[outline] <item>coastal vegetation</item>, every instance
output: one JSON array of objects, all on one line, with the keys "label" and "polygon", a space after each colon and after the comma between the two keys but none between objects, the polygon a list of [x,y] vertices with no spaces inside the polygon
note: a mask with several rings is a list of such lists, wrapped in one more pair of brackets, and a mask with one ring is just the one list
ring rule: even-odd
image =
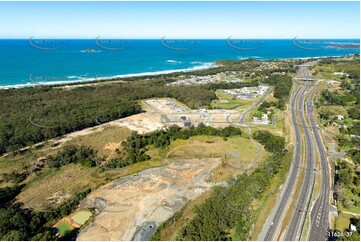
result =
[{"label": "coastal vegetation", "polygon": [[[99,83],[80,86],[75,85],[61,86],[42,86],[18,89],[0,90],[0,136],[0,155],[8,152],[16,153],[29,146],[76,131],[142,112],[139,102],[140,100],[158,97],[174,98],[192,108],[212,108],[211,102],[217,98],[215,92],[219,89],[231,89],[257,85],[261,82],[275,86],[275,97],[280,100],[279,106],[283,107],[288,96],[292,82],[290,76],[271,76],[267,79],[263,78],[268,67],[261,67],[266,62],[251,60],[217,62],[217,67],[205,70],[200,70],[192,72],[187,72],[186,75],[209,75],[227,71],[244,71],[250,80],[245,82],[232,83],[226,82],[209,83],[204,85],[182,86],[166,86],[165,84],[186,74],[183,72],[171,73],[166,75],[158,76],[131,77],[123,81],[107,83]],[[291,63],[276,62],[285,67],[278,70],[285,70]],[[253,76],[248,73],[254,68],[264,70],[255,72]]]}]

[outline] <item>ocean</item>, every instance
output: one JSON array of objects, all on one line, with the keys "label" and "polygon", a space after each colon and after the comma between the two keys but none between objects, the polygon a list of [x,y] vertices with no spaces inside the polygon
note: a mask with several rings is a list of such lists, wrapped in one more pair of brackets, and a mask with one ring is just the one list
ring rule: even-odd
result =
[{"label": "ocean", "polygon": [[64,83],[82,82],[97,79],[103,79],[115,77],[121,77],[167,73],[177,71],[188,71],[213,67],[216,60],[240,60],[250,58],[258,60],[336,56],[340,56],[348,54],[360,54],[359,39],[335,40],[303,40],[295,39],[269,40],[265,39],[243,40],[232,39],[222,40],[178,40],[165,38],[158,40],[142,40],[88,39],[80,40],[58,39],[50,40],[30,38],[14,40],[0,39],[0,89]]}]

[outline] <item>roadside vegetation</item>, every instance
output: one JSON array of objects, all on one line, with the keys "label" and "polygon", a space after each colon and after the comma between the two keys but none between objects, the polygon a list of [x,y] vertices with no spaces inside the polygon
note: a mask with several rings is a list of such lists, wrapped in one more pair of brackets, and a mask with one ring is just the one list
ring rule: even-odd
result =
[{"label": "roadside vegetation", "polygon": [[[317,105],[321,123],[325,129],[332,133],[338,144],[338,152],[345,154],[338,158],[334,158],[334,172],[335,172],[333,189],[338,211],[338,216],[335,221],[334,229],[330,233],[330,240],[360,240],[360,220],[359,216],[360,206],[360,70],[360,59],[339,61],[336,61],[331,58],[327,58],[320,61],[319,65],[315,69],[317,75],[326,78],[331,78],[336,81],[321,93]],[[356,231],[351,231],[351,225],[356,226]]]},{"label": "roadside vegetation", "polygon": [[274,94],[273,96],[279,100],[275,103],[278,108],[282,110],[285,109],[285,106],[288,101],[293,82],[292,83],[292,78],[289,76],[283,76],[271,75],[267,80],[267,84],[273,85],[274,87]]}]

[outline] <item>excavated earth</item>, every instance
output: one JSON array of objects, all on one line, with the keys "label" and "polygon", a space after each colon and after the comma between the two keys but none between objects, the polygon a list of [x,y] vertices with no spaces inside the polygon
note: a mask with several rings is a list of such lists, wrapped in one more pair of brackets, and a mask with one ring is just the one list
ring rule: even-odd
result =
[{"label": "excavated earth", "polygon": [[220,162],[220,158],[210,158],[206,159],[188,159],[168,161],[169,165],[161,167],[149,169],[113,182],[91,193],[80,205],[80,210],[85,210],[91,208],[95,209],[96,213],[94,221],[79,233],[77,240],[135,240],[140,241],[147,240],[153,233],[159,225],[170,217],[184,205],[189,200],[195,198],[208,189],[216,184],[206,182],[212,171]]}]

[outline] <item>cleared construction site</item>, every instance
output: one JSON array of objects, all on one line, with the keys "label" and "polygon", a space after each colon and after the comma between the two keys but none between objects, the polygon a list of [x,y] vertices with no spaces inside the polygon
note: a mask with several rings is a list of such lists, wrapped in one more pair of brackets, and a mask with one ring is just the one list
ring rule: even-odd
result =
[{"label": "cleared construction site", "polygon": [[[92,219],[81,230],[76,240],[104,240],[132,240],[143,241],[148,240],[157,228],[161,224],[182,208],[187,202],[196,198],[207,190],[216,185],[227,186],[223,176],[239,173],[259,159],[261,152],[253,143],[246,143],[240,136],[236,142],[231,139],[225,145],[216,142],[227,142],[215,137],[204,140],[200,138],[189,141],[192,148],[180,143],[174,146],[162,160],[162,166],[145,170],[119,179],[99,188],[91,193],[87,197],[79,206],[77,213],[92,212]],[[185,127],[192,125],[196,126],[200,123],[218,128],[226,127],[231,124],[240,125],[240,115],[239,110],[207,110],[203,109],[193,110],[173,99],[161,98],[141,101],[145,112],[102,124],[96,130],[111,127],[124,127],[140,133],[147,133],[174,125]],[[240,146],[249,152],[240,156],[238,153]],[[89,132],[83,132],[80,136],[93,132],[95,129],[89,129]]]},{"label": "cleared construction site", "polygon": [[195,198],[215,184],[207,182],[212,170],[219,164],[221,159],[217,158],[210,159],[183,159],[169,160],[169,165],[157,168],[148,169],[135,175],[129,176],[111,183],[93,192],[80,205],[80,210],[95,209],[97,214],[93,223],[81,231],[77,238],[79,240],[148,240],[159,225],[170,217],[184,205],[188,201]]},{"label": "cleared construction site", "polygon": [[239,111],[235,110],[207,110],[203,109],[193,110],[179,103],[172,99],[164,98],[156,99],[147,100],[142,102],[145,112],[125,118],[110,122],[107,124],[114,124],[118,126],[125,127],[140,133],[145,133],[173,125],[177,125],[181,127],[185,127],[193,125],[196,126],[201,123],[203,123],[207,126],[212,126],[218,128],[225,127],[231,125],[239,125],[240,115]]}]

